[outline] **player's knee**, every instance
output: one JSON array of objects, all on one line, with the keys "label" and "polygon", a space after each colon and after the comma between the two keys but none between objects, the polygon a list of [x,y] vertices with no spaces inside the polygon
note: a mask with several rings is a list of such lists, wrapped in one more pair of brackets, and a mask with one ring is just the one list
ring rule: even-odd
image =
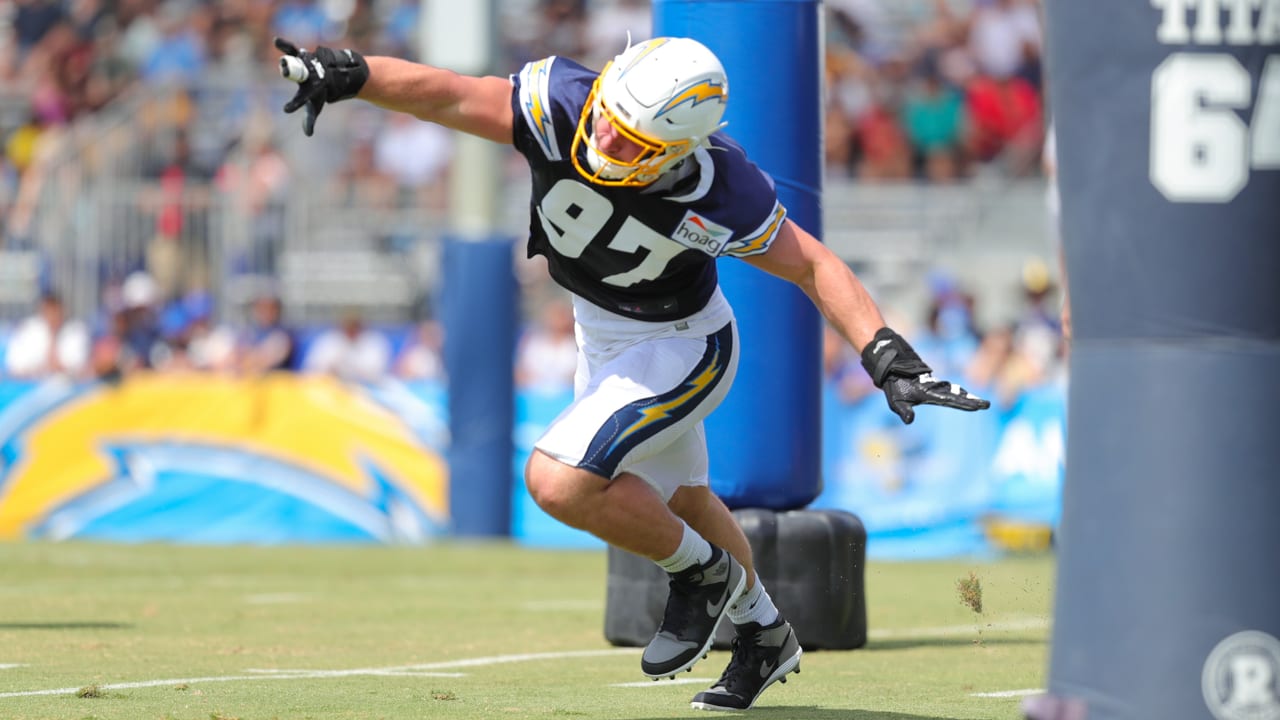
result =
[{"label": "player's knee", "polygon": [[535,502],[544,512],[567,524],[576,525],[576,519],[585,512],[590,500],[589,495],[574,478],[574,469],[559,462],[540,452],[534,451],[525,467],[525,480],[527,489]]},{"label": "player's knee", "polygon": [[678,488],[668,501],[669,509],[691,526],[700,525],[704,518],[718,510],[716,505],[721,503],[707,487],[703,486],[685,486]]}]

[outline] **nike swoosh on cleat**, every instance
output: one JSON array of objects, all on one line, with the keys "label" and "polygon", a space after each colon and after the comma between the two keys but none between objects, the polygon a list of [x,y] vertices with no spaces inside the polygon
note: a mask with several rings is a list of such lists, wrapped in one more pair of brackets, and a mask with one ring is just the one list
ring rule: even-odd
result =
[{"label": "nike swoosh on cleat", "polygon": [[715,617],[720,614],[728,598],[728,592],[726,592],[724,596],[716,603],[713,604],[711,601],[707,601],[707,611],[710,616]]},{"label": "nike swoosh on cleat", "polygon": [[777,666],[777,663],[770,664],[768,661],[761,661],[760,677],[767,680]]}]

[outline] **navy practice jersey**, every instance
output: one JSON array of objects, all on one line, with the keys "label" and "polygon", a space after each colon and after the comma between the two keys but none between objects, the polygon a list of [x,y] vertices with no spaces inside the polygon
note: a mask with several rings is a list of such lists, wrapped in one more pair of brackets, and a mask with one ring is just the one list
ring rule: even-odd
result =
[{"label": "navy practice jersey", "polygon": [[570,154],[578,121],[597,74],[565,58],[551,57],[530,63],[513,77],[514,145],[529,162],[532,180],[529,256],[545,255],[552,278],[568,290],[609,311],[640,320],[667,321],[685,318],[703,308],[718,287],[715,258],[726,255],[741,257],[766,252],[786,217],[770,177],[752,163],[738,145],[719,132],[710,139],[711,147],[698,148],[687,161],[697,166],[677,184],[662,190],[631,187],[608,187],[590,183],[574,167]]}]

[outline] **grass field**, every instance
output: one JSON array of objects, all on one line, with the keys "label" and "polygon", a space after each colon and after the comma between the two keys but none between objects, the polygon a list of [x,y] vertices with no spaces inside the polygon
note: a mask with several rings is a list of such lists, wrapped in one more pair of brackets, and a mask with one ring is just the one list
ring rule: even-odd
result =
[{"label": "grass field", "polygon": [[[676,682],[649,683],[639,672],[639,649],[611,647],[603,638],[606,561],[603,552],[534,551],[503,544],[442,544],[421,548],[349,547],[297,548],[143,546],[0,543],[0,718],[7,720],[253,720],[449,718],[708,718],[687,704],[690,697],[718,677],[729,655],[717,651]],[[1019,718],[1017,691],[1042,687],[1052,590],[1053,558],[1041,556],[986,562],[871,563],[866,572],[871,640],[863,650],[806,653],[800,674],[767,690],[749,716],[796,720],[916,720]],[[958,585],[973,572],[981,584],[982,615],[974,612]]]}]

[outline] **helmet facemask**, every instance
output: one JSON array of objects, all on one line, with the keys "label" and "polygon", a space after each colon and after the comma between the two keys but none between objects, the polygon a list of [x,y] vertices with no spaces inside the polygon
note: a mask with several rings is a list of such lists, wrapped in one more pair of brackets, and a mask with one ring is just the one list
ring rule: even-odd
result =
[{"label": "helmet facemask", "polygon": [[[594,82],[579,119],[570,156],[576,169],[590,182],[606,186],[642,186],[650,184],[700,146],[724,124],[720,122],[727,96],[727,83],[718,60],[704,47],[689,39],[658,38],[630,48],[604,68]],[[632,159],[622,159],[601,151],[594,130],[601,119],[608,122],[616,134],[640,150]]]}]

